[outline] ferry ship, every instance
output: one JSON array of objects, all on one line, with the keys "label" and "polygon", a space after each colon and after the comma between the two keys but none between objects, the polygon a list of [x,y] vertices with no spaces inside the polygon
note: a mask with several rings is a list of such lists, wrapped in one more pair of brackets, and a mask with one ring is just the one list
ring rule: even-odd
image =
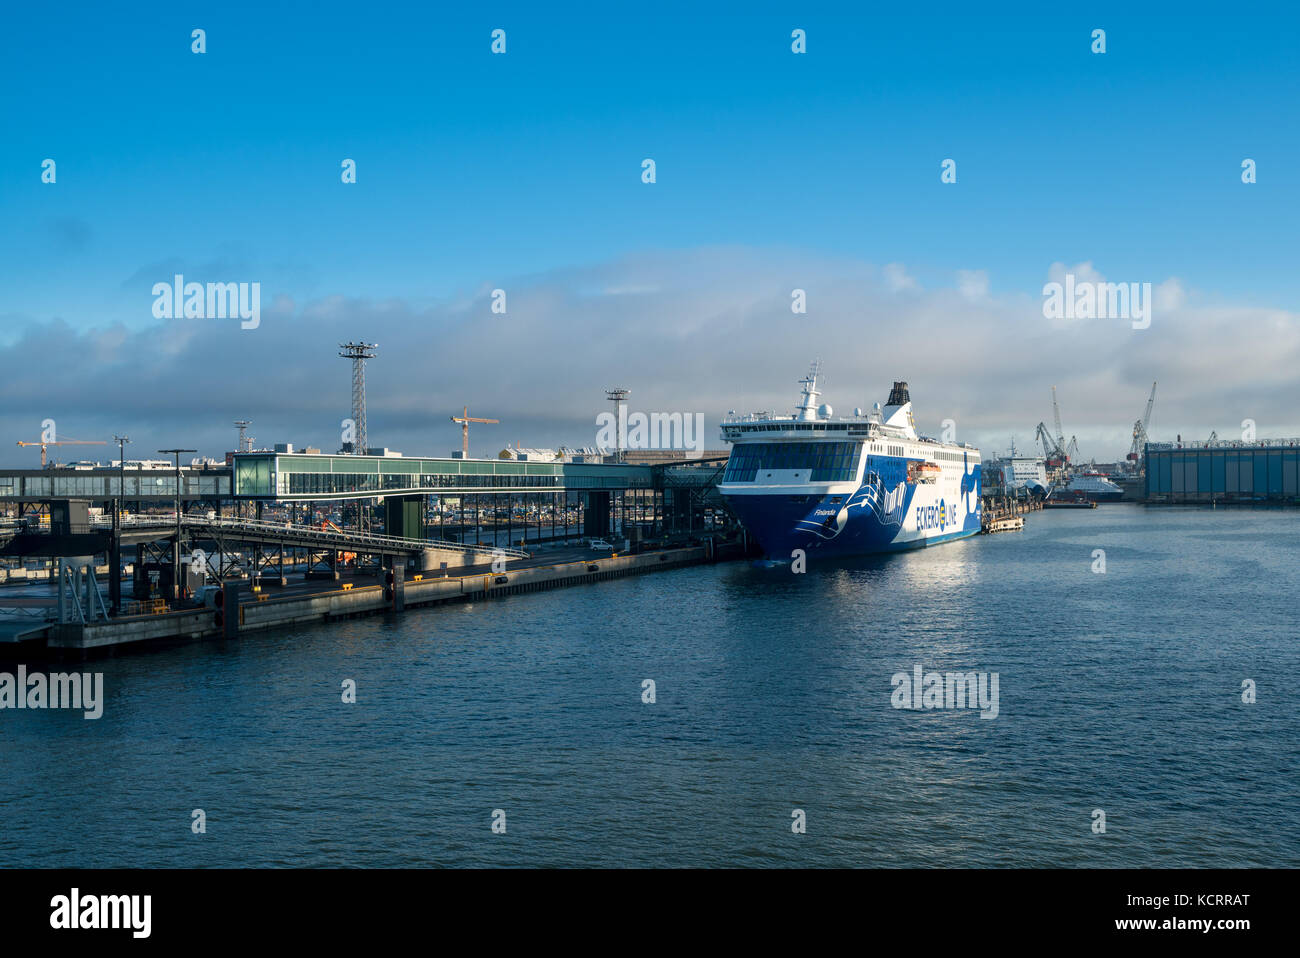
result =
[{"label": "ferry ship", "polygon": [[1071,478],[1065,487],[1063,498],[1069,497],[1098,503],[1119,501],[1123,496],[1123,488],[1101,473],[1081,473]]},{"label": "ferry ship", "polygon": [[811,557],[843,557],[922,547],[974,535],[981,529],[981,471],[979,450],[966,444],[942,442],[916,434],[907,382],[895,382],[884,407],[877,402],[869,414],[857,408],[851,418],[834,418],[830,405],[818,405],[817,366],[801,382],[802,394],[794,415],[781,416],[763,413],[740,417],[730,412],[721,424],[721,438],[733,446],[719,491],[771,560],[790,561],[796,549]]},{"label": "ferry ship", "polygon": [[[1042,497],[1048,493],[1049,487],[1044,460],[1040,458],[1018,456],[1013,439],[1011,446],[1011,450],[1007,458],[989,463],[990,469],[1001,475],[1001,486],[1005,492],[1017,492],[1022,489],[1033,495]],[[989,477],[991,485],[995,483],[995,477]]]}]

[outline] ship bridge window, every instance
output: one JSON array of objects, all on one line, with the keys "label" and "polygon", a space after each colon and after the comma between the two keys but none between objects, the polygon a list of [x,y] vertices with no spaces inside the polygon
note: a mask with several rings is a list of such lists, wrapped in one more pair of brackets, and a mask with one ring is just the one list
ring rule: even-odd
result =
[{"label": "ship bridge window", "polygon": [[759,471],[796,470],[809,472],[808,482],[852,481],[856,476],[860,444],[852,442],[785,442],[781,443],[747,443],[738,445],[732,450],[723,479],[724,483],[753,481]]}]

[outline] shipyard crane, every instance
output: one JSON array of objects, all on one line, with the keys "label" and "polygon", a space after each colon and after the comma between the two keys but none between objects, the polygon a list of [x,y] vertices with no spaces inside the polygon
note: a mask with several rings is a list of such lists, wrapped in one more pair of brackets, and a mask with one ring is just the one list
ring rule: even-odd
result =
[{"label": "shipyard crane", "polygon": [[465,406],[461,417],[451,416],[451,421],[461,423],[462,427],[462,452],[465,459],[469,458],[469,423],[473,422],[475,423],[498,424],[501,420],[493,418],[480,418],[468,416],[468,407]]},{"label": "shipyard crane", "polygon": [[1051,435],[1045,423],[1039,422],[1036,431],[1036,438],[1041,441],[1043,447],[1045,459],[1049,468],[1058,468],[1063,465],[1068,458],[1064,445]]},{"label": "shipyard crane", "polygon": [[1052,397],[1054,420],[1056,431],[1055,436],[1057,445],[1063,452],[1067,449],[1063,431],[1057,398],[1056,386],[1052,385]]},{"label": "shipyard crane", "polygon": [[45,468],[47,464],[47,447],[51,446],[92,444],[97,445],[106,445],[107,441],[87,441],[71,439],[59,440],[17,441],[17,447],[39,446],[41,451],[41,467]]},{"label": "shipyard crane", "polygon": [[1153,382],[1152,388],[1145,411],[1142,419],[1135,422],[1133,429],[1133,443],[1127,458],[1133,465],[1134,472],[1144,471],[1145,465],[1143,458],[1145,446],[1148,441],[1148,430],[1156,392],[1157,383]]}]

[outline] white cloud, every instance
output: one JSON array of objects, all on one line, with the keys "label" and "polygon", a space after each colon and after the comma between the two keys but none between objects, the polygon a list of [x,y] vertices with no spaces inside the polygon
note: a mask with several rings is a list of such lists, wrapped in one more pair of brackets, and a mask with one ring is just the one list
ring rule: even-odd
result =
[{"label": "white cloud", "polygon": [[1154,309],[1162,313],[1180,309],[1186,301],[1186,293],[1180,280],[1176,278],[1170,278],[1154,287]]},{"label": "white cloud", "polygon": [[898,263],[885,264],[881,271],[884,277],[887,288],[892,292],[898,292],[919,289],[918,282],[908,275],[904,266]]},{"label": "white cloud", "polygon": [[990,288],[988,273],[983,270],[957,270],[958,290],[965,299],[972,300],[980,300],[988,296]]},{"label": "white cloud", "polygon": [[1084,282],[1100,283],[1105,281],[1105,277],[1094,268],[1090,260],[1067,267],[1064,263],[1058,261],[1051,264],[1048,271],[1048,282],[1054,282],[1064,284],[1067,274],[1072,275],[1076,284]]}]

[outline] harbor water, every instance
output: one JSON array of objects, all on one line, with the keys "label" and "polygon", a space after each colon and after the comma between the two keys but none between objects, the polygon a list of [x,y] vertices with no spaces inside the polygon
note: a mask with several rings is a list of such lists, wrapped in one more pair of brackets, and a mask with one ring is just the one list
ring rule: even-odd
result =
[{"label": "harbor water", "polygon": [[[103,672],[103,716],[95,721],[71,710],[0,710],[0,866],[1228,866],[1300,866],[1300,791],[1295,787],[1300,721],[1295,595],[1300,594],[1300,518],[1294,511],[1110,507],[1033,514],[1024,529],[897,555],[810,565],[805,574],[732,562],[477,603],[266,634],[30,668]],[[893,676],[922,671],[998,673],[997,717],[969,708],[895,709]],[[356,704],[341,701],[344,681],[356,681]],[[194,810],[203,809],[206,833],[191,830]],[[1257,701],[1243,702],[1243,682],[1253,683]]]}]

